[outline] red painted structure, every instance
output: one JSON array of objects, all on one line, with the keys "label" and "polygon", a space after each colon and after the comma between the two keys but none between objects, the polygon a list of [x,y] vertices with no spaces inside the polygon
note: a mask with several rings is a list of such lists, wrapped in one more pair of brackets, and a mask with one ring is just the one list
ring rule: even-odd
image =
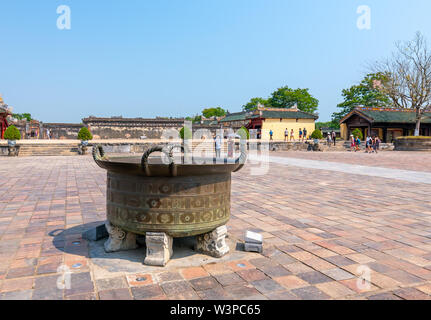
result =
[{"label": "red painted structure", "polygon": [[0,115],[0,138],[3,139],[4,137],[4,133],[6,129],[8,126],[7,122],[6,117],[2,117],[2,115]]},{"label": "red painted structure", "polygon": [[5,104],[3,99],[0,95],[0,139],[3,139],[4,137],[4,133],[6,129],[8,126],[7,117],[12,114],[7,104]]},{"label": "red painted structure", "polygon": [[4,133],[7,127],[8,127],[7,116],[11,115],[10,114],[8,110],[9,109],[4,108],[0,106],[0,138],[3,139],[4,137]]},{"label": "red painted structure", "polygon": [[257,130],[257,139],[261,139],[261,133],[263,121],[263,119],[259,117],[259,118],[250,119],[250,121],[248,125],[245,127],[249,130],[253,130],[251,129]]}]

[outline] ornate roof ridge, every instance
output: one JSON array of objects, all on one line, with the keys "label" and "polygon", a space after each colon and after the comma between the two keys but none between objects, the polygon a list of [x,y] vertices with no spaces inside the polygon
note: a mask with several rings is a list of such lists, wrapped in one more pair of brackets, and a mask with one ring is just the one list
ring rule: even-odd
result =
[{"label": "ornate roof ridge", "polygon": [[257,110],[260,111],[269,111],[286,112],[294,112],[298,111],[303,112],[305,111],[300,110],[296,107],[288,108],[284,108],[266,107],[258,107]]},{"label": "ornate roof ridge", "polygon": [[355,110],[362,111],[376,111],[395,112],[414,112],[416,111],[411,109],[395,108],[388,108],[370,107],[355,107],[354,111]]},{"label": "ornate roof ridge", "polygon": [[291,108],[277,108],[271,107],[273,108],[265,107],[258,107],[255,111],[254,115],[261,114],[262,111],[277,112],[291,112],[306,114],[310,116],[312,116],[318,119],[318,114],[316,113],[307,112],[299,109],[295,106]]}]

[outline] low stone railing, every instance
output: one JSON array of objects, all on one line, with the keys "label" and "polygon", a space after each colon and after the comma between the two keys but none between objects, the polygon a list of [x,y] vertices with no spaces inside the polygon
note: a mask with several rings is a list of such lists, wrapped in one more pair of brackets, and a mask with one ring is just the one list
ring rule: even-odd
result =
[{"label": "low stone railing", "polygon": [[[95,140],[89,141],[88,148],[91,149],[93,145],[101,144],[107,153],[134,153],[141,154],[147,150],[150,146],[171,143],[181,143],[181,140],[173,140],[169,141],[156,139],[149,140],[125,139],[112,139],[108,140]],[[290,142],[281,141],[271,141],[249,140],[248,144],[251,149],[261,150],[263,145],[271,151],[307,151],[309,144],[314,145],[313,139],[305,142],[294,141]],[[20,145],[27,150],[33,146],[37,147],[55,145],[61,145],[75,147],[70,149],[72,154],[78,155],[78,150],[77,146],[80,144],[80,140],[21,140],[16,144]],[[325,139],[319,142],[321,152],[336,152],[345,151],[350,149],[350,144],[348,141],[338,140],[335,146],[332,144],[328,146]],[[6,140],[0,140],[0,155],[8,155],[8,148]],[[214,140],[194,140],[192,144],[192,149],[203,142],[213,148]],[[380,150],[393,150],[393,144],[388,144],[380,143]],[[221,152],[227,152],[227,144],[225,140]],[[236,140],[236,149],[239,150],[239,142]],[[361,145],[362,149],[365,145],[363,142]],[[55,153],[51,155],[59,155]]]},{"label": "low stone railing", "polygon": [[394,144],[395,146],[395,150],[398,151],[431,151],[431,137],[425,137],[421,136],[417,137],[407,136],[409,137],[400,137],[396,139]]}]

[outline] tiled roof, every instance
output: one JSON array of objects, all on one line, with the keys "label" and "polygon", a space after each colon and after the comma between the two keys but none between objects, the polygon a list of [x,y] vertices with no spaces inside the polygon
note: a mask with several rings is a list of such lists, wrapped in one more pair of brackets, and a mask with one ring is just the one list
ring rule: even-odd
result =
[{"label": "tiled roof", "polygon": [[[416,123],[416,115],[415,111],[408,110],[392,109],[363,108],[358,107],[341,120],[342,123],[349,118],[352,114],[356,113],[364,116],[369,119],[373,122],[388,123]],[[426,117],[422,119],[421,123],[431,123],[431,113],[425,113]]]},{"label": "tiled roof", "polygon": [[250,119],[260,118],[267,119],[318,119],[317,115],[299,110],[295,108],[288,109],[280,108],[259,108],[251,112],[241,112],[228,114],[225,118],[221,119],[220,122],[240,121]]},{"label": "tiled roof", "polygon": [[300,110],[284,111],[285,110],[280,111],[270,110],[260,110],[261,114],[255,114],[251,117],[255,118],[274,119],[318,119],[318,116],[310,113],[304,112]]},{"label": "tiled roof", "polygon": [[296,106],[291,108],[275,108],[259,107],[254,111],[253,118],[276,119],[318,119],[318,115],[306,112],[299,110]]},{"label": "tiled roof", "polygon": [[245,119],[249,118],[249,112],[238,112],[236,113],[231,113],[227,115],[222,119],[218,122],[225,122],[238,121],[247,120]]}]

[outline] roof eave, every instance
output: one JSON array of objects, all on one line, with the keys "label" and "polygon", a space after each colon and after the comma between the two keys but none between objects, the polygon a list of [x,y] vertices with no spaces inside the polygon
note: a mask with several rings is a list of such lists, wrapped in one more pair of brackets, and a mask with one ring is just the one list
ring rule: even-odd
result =
[{"label": "roof eave", "polygon": [[346,115],[346,116],[341,119],[339,123],[341,124],[345,122],[346,120],[352,116],[352,115],[357,114],[357,115],[362,117],[369,121],[371,123],[375,122],[374,121],[374,119],[369,117],[358,110],[357,109],[353,109],[353,110]]}]

